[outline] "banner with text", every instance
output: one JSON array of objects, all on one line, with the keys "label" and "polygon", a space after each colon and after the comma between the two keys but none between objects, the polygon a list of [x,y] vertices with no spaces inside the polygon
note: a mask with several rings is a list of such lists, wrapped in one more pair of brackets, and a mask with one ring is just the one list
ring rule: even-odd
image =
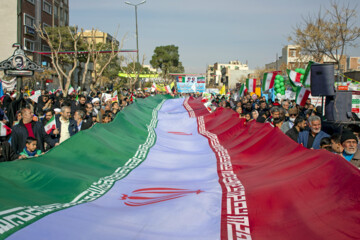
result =
[{"label": "banner with text", "polygon": [[206,88],[205,83],[206,85],[205,77],[184,76],[183,76],[179,76],[178,78],[177,76],[177,84],[178,92],[183,93],[188,93],[201,92],[199,93],[205,92]]}]

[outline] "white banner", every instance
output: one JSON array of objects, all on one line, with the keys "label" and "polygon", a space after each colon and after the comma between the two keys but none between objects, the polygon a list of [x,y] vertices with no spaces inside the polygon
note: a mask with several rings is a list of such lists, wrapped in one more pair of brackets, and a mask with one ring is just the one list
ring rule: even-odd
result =
[{"label": "white banner", "polygon": [[2,84],[2,88],[7,90],[8,91],[13,91],[15,89],[16,85],[16,78],[12,78],[14,79],[8,81],[4,80],[1,80]]}]

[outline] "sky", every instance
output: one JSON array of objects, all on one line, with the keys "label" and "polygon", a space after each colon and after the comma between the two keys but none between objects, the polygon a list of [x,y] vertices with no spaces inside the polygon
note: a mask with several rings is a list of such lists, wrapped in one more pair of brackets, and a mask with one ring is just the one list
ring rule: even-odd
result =
[{"label": "sky", "polygon": [[[227,63],[232,60],[238,60],[249,65],[250,69],[254,69],[258,67],[263,67],[268,63],[275,61],[277,53],[281,57],[281,49],[288,44],[288,36],[292,33],[295,26],[303,22],[303,18],[329,7],[331,1],[325,0],[242,0],[225,0],[221,1],[209,0],[148,0],[138,7],[138,25],[140,61],[145,54],[145,64],[149,64],[156,46],[175,45],[179,47],[180,60],[185,68],[186,73],[205,73],[207,65],[218,62]],[[120,42],[124,38],[124,49],[136,49],[135,7],[126,4],[121,0],[70,0],[70,25],[85,29],[97,29],[115,36],[117,31],[117,38]],[[343,0],[339,2],[347,2],[360,13],[360,0]],[[360,56],[360,48],[354,48],[348,47],[347,54],[353,56]],[[128,0],[134,4],[138,4],[142,0]],[[356,24],[360,25],[359,15]]]}]

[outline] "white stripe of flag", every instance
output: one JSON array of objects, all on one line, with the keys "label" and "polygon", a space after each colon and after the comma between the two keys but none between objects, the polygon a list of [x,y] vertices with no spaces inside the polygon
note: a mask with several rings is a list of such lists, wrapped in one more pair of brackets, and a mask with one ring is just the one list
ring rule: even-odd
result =
[{"label": "white stripe of flag", "polygon": [[299,73],[292,70],[288,70],[289,72],[288,74],[291,81],[295,84],[299,86],[301,85],[301,75],[303,75]]},{"label": "white stripe of flag", "polygon": [[246,87],[249,92],[255,92],[256,86],[256,79],[246,79]]},{"label": "white stripe of flag", "polygon": [[11,134],[11,128],[5,125],[4,123],[0,122],[1,126],[0,124],[1,128],[0,126],[0,136],[6,136],[10,134]]},{"label": "white stripe of flag", "polygon": [[265,91],[269,89],[273,88],[275,78],[278,73],[279,72],[268,72],[270,73],[265,73],[264,76],[262,86],[263,91]]},{"label": "white stripe of flag", "polygon": [[296,104],[300,105],[301,106],[305,106],[306,100],[308,99],[310,92],[307,88],[302,87],[298,87],[297,89],[296,96]]},{"label": "white stripe of flag", "polygon": [[56,125],[55,116],[53,116],[47,123],[46,125],[45,123],[44,129],[47,134],[50,134],[52,130],[56,129]]}]

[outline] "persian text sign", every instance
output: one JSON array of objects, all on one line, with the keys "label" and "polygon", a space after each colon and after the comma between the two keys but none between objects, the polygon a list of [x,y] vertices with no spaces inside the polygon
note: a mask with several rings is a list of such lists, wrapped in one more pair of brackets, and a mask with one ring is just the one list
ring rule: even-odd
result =
[{"label": "persian text sign", "polygon": [[205,83],[186,83],[178,82],[177,85],[178,92],[183,93],[191,93],[198,92],[202,93],[205,92],[206,86],[205,88]]},{"label": "persian text sign", "polygon": [[357,114],[358,117],[360,117],[360,92],[353,92],[352,95],[352,112]]}]

